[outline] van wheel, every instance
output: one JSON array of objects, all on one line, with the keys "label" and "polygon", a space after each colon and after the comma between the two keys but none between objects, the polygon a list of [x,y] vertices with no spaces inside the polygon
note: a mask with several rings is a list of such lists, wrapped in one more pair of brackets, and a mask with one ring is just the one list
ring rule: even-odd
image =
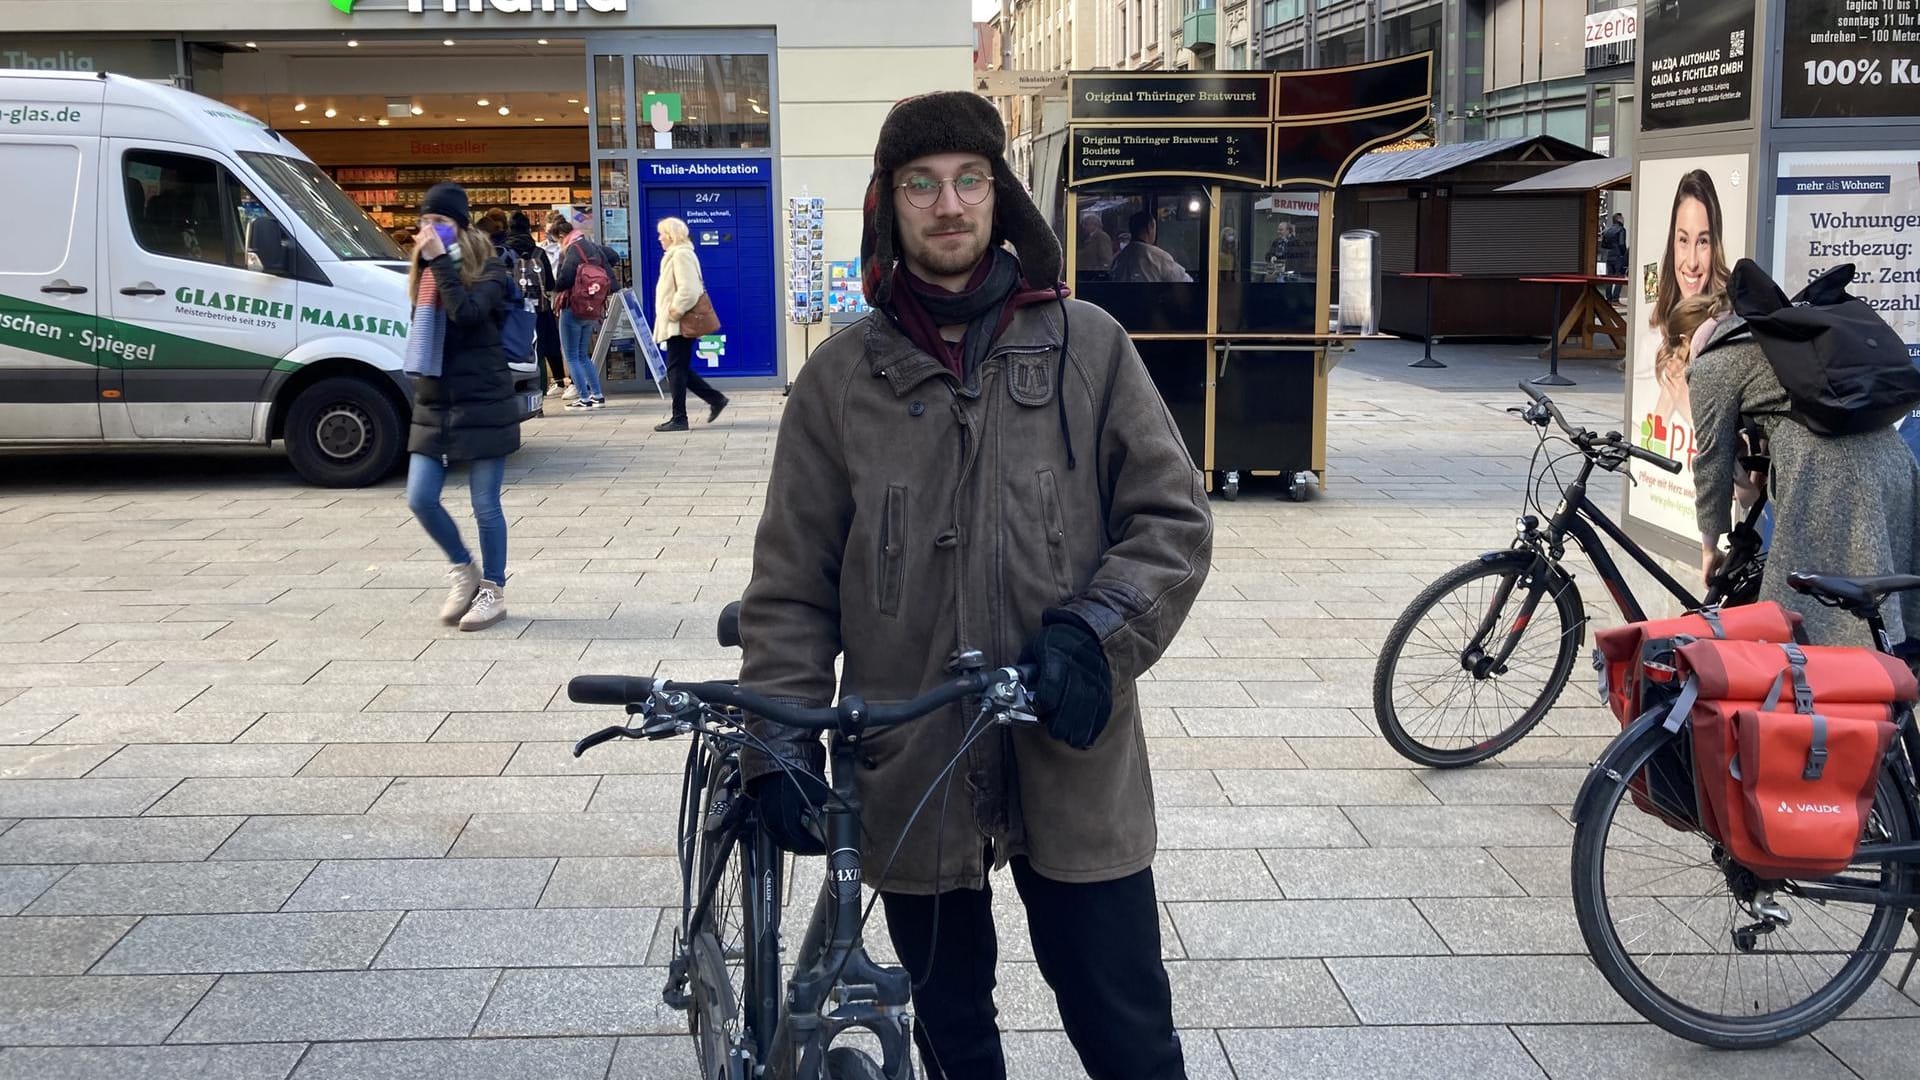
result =
[{"label": "van wheel", "polygon": [[400,413],[390,399],[365,381],[350,377],[325,378],[304,390],[294,401],[288,413],[283,441],[295,470],[310,483],[326,487],[364,487],[389,475],[404,450],[404,428]]}]

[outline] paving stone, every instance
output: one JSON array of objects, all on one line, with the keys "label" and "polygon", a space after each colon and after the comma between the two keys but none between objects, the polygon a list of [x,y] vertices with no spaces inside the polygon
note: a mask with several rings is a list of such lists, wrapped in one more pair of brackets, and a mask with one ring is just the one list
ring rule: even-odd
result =
[{"label": "paving stone", "polygon": [[425,713],[329,713],[286,712],[267,714],[240,736],[238,742],[309,743],[413,743],[426,741],[445,720],[445,714]]},{"label": "paving stone", "polygon": [[1420,781],[1444,803],[1450,805],[1535,805],[1570,806],[1588,771],[1584,768],[1503,768],[1499,769],[1473,769],[1427,770],[1418,774]]},{"label": "paving stone", "polygon": [[1439,896],[1491,897],[1520,895],[1522,889],[1487,852],[1466,848],[1396,848],[1316,851],[1276,850],[1264,852],[1265,862],[1284,894],[1290,899],[1352,899]]},{"label": "paving stone", "polygon": [[[445,855],[467,822],[463,815],[434,814],[412,815],[382,814],[257,817],[249,819],[212,856],[217,859],[269,859],[432,858]],[[4,850],[5,837],[0,837],[0,850]]]},{"label": "paving stone", "polygon": [[46,746],[0,746],[0,780],[76,778],[84,775],[120,748],[110,744],[106,745]]},{"label": "paving stone", "polygon": [[374,813],[510,813],[523,814],[585,810],[599,780],[592,777],[485,777],[398,777],[374,805]]},{"label": "paving stone", "polygon": [[[1584,955],[1586,951],[1569,898],[1487,898],[1455,899],[1425,898],[1414,903],[1452,951],[1462,954],[1551,954]],[[1635,929],[1635,949],[1690,953],[1706,951],[1704,943],[1656,899],[1625,897],[1615,901],[1615,914]]]},{"label": "paving stone", "polygon": [[660,997],[666,971],[657,967],[571,969],[529,968],[506,970],[475,1030],[475,1036],[675,1034],[685,1038],[686,1017],[666,1007]]},{"label": "paving stone", "polygon": [[[1604,1026],[1518,1027],[1514,1032],[1532,1056],[1554,1080],[1599,1080],[1630,1076],[1640,1080],[1746,1080],[1758,1076],[1780,1076],[1808,1080],[1853,1080],[1856,1074],[1814,1039],[1803,1038],[1771,1049],[1731,1053],[1694,1045],[1644,1023],[1628,1027]],[[1887,1077],[1915,1075],[1909,1042],[1902,1073],[1886,1073]],[[1905,1029],[1910,1034],[1920,1026],[1909,1021]]]},{"label": "paving stone", "polygon": [[1548,1080],[1512,1033],[1498,1027],[1372,1027],[1359,1028],[1229,1029],[1218,1033],[1238,1077],[1285,1077],[1289,1080],[1375,1080],[1380,1077],[1472,1077],[1478,1080]]},{"label": "paving stone", "polygon": [[[1063,1031],[1013,1031],[1003,1035],[1003,1049],[1010,1077],[1072,1077],[1084,1075],[1078,1054]],[[1215,1032],[1205,1029],[1179,1031],[1187,1080],[1235,1080]]]},{"label": "paving stone", "polygon": [[[608,720],[597,723],[577,712],[517,711],[453,711],[433,734],[433,742],[564,742],[570,746],[577,739],[619,719],[617,709]],[[680,755],[684,763],[685,747],[680,745]]]},{"label": "paving stone", "polygon": [[293,815],[353,814],[366,812],[390,782],[384,777],[297,778],[226,778],[182,780],[171,792],[148,812],[152,815],[204,815],[208,814]]},{"label": "paving stone", "polygon": [[1196,738],[1251,738],[1355,736],[1364,734],[1370,728],[1349,708],[1210,708],[1182,707],[1175,711],[1186,733]]},{"label": "paving stone", "polygon": [[277,777],[294,775],[319,749],[313,746],[262,743],[258,745],[134,745],[124,747],[89,773],[88,777]]},{"label": "paving stone", "polygon": [[1154,770],[1241,768],[1280,769],[1303,767],[1301,760],[1284,740],[1279,738],[1225,738],[1217,739],[1175,737],[1147,739],[1148,757]]},{"label": "paving stone", "polygon": [[266,1045],[179,1047],[167,1046],[107,1047],[21,1047],[0,1052],[0,1080],[103,1080],[108,1077],[136,1080],[285,1080],[307,1047],[303,1045]]},{"label": "paving stone", "polygon": [[128,713],[167,713],[181,708],[201,695],[206,685],[164,685],[160,686],[38,686],[28,690],[0,708],[9,711],[25,712]]},{"label": "paving stone", "polygon": [[1342,900],[1287,900],[1176,903],[1167,905],[1187,956],[1192,959],[1272,958],[1439,954],[1448,951],[1411,902],[1403,900]]},{"label": "paving stone", "polygon": [[[675,853],[671,826],[656,815],[519,813],[515,814],[473,814],[450,854],[461,857],[669,856]],[[4,837],[0,835],[0,850],[4,850]]]},{"label": "paving stone", "polygon": [[271,712],[350,712],[366,709],[384,687],[375,685],[329,684],[321,685],[277,686],[229,685],[212,686],[193,700],[186,712],[265,714]]},{"label": "paving stone", "polygon": [[0,975],[83,975],[137,921],[133,918],[22,917],[0,919]]},{"label": "paving stone", "polygon": [[70,779],[0,780],[0,815],[25,818],[119,817],[136,815],[156,801],[172,787],[175,781],[169,778],[139,778],[135,779]]},{"label": "paving stone", "polygon": [[[1863,1080],[1904,1080],[1912,1076],[1914,1064],[1914,1046],[1920,1046],[1920,1019],[1882,1020],[1843,1020],[1828,1024],[1817,1031],[1813,1037]],[[1800,1047],[1802,1041],[1787,1045],[1789,1049]]]},{"label": "paving stone", "polygon": [[1449,806],[1445,807],[1359,806],[1347,809],[1347,816],[1372,847],[1423,847],[1513,845],[1550,845],[1570,849],[1573,828],[1564,816],[1550,808],[1538,806]]},{"label": "paving stone", "polygon": [[536,910],[413,911],[406,915],[374,963],[378,968],[427,968],[638,965],[645,963],[648,944],[659,913],[651,909],[542,909]]},{"label": "paving stone", "polygon": [[1272,847],[1362,847],[1365,841],[1338,809],[1322,807],[1158,807],[1159,843],[1160,848],[1245,849]]},{"label": "paving stone", "polygon": [[636,1036],[621,1038],[606,1080],[654,1080],[665,1077],[696,1076],[699,1068],[692,1041],[684,1036]]},{"label": "paving stone", "polygon": [[135,686],[183,684],[195,686],[242,685],[253,686],[306,684],[322,671],[322,662],[315,660],[275,662],[271,660],[182,660],[164,661],[139,678]]},{"label": "paving stone", "polygon": [[572,742],[527,742],[521,744],[504,770],[506,775],[599,775],[644,774],[670,775],[678,785],[685,766],[687,748],[677,740],[647,741],[621,740],[600,745],[578,759],[572,755]]},{"label": "paving stone", "polygon": [[1637,1020],[1637,1014],[1618,998],[1585,956],[1515,956],[1511,957],[1435,957],[1337,958],[1326,962],[1345,997],[1364,1024],[1463,1024],[1612,1023]]},{"label": "paving stone", "polygon": [[234,817],[201,817],[173,820],[150,818],[52,819],[23,821],[0,835],[0,864],[33,864],[147,861],[163,862],[205,858],[231,834],[242,819]]},{"label": "paving stone", "polygon": [[[322,862],[283,907],[289,911],[317,911],[494,908],[527,908],[539,903],[555,867],[552,859],[377,859]],[[677,902],[677,885],[672,899]]]},{"label": "paving stone", "polygon": [[325,746],[301,772],[301,776],[373,776],[416,777],[497,776],[517,749],[512,743],[486,744],[482,743],[397,745],[379,743],[337,744]]},{"label": "paving stone", "polygon": [[0,915],[15,915],[41,895],[72,868],[61,866],[19,866],[15,867],[0,867]]},{"label": "paving stone", "polygon": [[1531,896],[1571,896],[1571,877],[1570,849],[1565,846],[1494,847],[1487,848],[1488,854],[1495,859],[1513,880]]},{"label": "paving stone", "polygon": [[70,977],[0,977],[0,1045],[15,1046],[140,1044],[161,1042],[215,981],[209,976],[78,976]]},{"label": "paving stone", "polygon": [[653,856],[649,857],[585,857],[560,859],[538,902],[542,908],[588,907],[601,908],[639,907],[678,908],[681,896],[681,880],[678,859],[671,857]]},{"label": "paving stone", "polygon": [[1434,796],[1411,773],[1376,770],[1279,770],[1221,769],[1214,774],[1234,805],[1350,806],[1396,804],[1433,805]]},{"label": "paving stone", "polygon": [[1156,853],[1152,869],[1157,896],[1161,902],[1278,899],[1281,893],[1256,850],[1163,849]]},{"label": "paving stone", "polygon": [[396,912],[331,912],[327,913],[192,915],[152,916],[145,919],[102,959],[95,971],[105,974],[216,973],[364,969],[401,916]]},{"label": "paving stone", "polygon": [[[605,1080],[617,1045],[613,1039],[545,1038],[541,1039],[494,1039],[459,1041],[421,1041],[325,1043],[314,1046],[301,1061],[294,1080],[443,1080],[457,1076],[461,1080]],[[690,1048],[691,1039],[680,1040]]]},{"label": "paving stone", "polygon": [[238,863],[174,862],[88,865],[75,867],[29,906],[30,915],[134,915],[260,912],[277,911],[315,866],[307,861],[251,861]]},{"label": "paving stone", "polygon": [[80,744],[201,743],[224,743],[232,741],[251,726],[260,716],[259,712],[191,713],[90,712],[75,717],[39,738],[40,743]]},{"label": "paving stone", "polygon": [[678,776],[651,774],[630,774],[605,777],[599,782],[587,810],[597,813],[643,813],[663,816],[663,820],[673,820],[681,801],[682,778]]},{"label": "paving stone", "polygon": [[[70,713],[12,713],[0,712],[0,745],[20,745],[29,744],[44,738],[75,717]],[[11,700],[12,691],[0,691],[0,698]],[[81,740],[67,740],[75,743]]]},{"label": "paving stone", "polygon": [[442,1038],[466,1037],[499,976],[492,970],[403,971],[371,971],[225,975],[170,1036],[172,1043],[270,1042]]}]

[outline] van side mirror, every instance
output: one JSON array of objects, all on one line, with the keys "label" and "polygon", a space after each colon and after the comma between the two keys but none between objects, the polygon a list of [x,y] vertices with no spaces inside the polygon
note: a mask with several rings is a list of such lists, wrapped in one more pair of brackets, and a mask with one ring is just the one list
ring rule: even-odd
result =
[{"label": "van side mirror", "polygon": [[288,276],[292,274],[294,263],[294,243],[284,227],[272,216],[261,216],[248,225],[246,247],[251,269],[278,276]]}]

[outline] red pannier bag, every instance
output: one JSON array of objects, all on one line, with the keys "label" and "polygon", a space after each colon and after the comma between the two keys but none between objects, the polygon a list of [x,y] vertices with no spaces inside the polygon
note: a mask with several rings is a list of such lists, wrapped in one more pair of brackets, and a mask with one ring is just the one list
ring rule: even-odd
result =
[{"label": "red pannier bag", "polygon": [[[1594,665],[1601,678],[1601,696],[1624,728],[1651,708],[1667,708],[1681,690],[1674,657],[1677,646],[1699,639],[1758,641],[1803,641],[1800,615],[1770,602],[1693,613],[1675,618],[1638,622],[1598,631],[1595,636]],[[1634,806],[1678,831],[1692,831],[1699,826],[1694,771],[1681,743],[1670,744],[1657,751],[1629,785]]]},{"label": "red pannier bag", "polygon": [[1920,696],[1913,672],[1900,660],[1868,649],[1729,641],[1698,641],[1678,647],[1677,666],[1689,681],[1673,708],[1686,713],[1690,726],[1701,827],[1743,866],[1769,878],[1820,878],[1844,871],[1858,847],[1884,760],[1895,735],[1894,706]]}]

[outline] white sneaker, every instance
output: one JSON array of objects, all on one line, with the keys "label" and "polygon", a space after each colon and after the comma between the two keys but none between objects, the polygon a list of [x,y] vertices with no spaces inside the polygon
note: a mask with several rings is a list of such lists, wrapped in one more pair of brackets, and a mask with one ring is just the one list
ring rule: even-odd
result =
[{"label": "white sneaker", "polygon": [[560,396],[563,392],[563,387],[559,384],[552,384],[546,391],[544,396],[549,397],[555,397]]},{"label": "white sneaker", "polygon": [[573,400],[578,397],[577,390],[573,385],[568,385],[561,395],[564,400]]},{"label": "white sneaker", "polygon": [[480,571],[472,561],[449,570],[450,587],[445,603],[440,613],[440,621],[447,625],[454,625],[460,623],[471,607],[481,583]]},{"label": "white sneaker", "polygon": [[471,606],[459,621],[459,628],[463,631],[477,631],[490,627],[505,618],[507,613],[503,586],[482,581],[476,593]]}]

